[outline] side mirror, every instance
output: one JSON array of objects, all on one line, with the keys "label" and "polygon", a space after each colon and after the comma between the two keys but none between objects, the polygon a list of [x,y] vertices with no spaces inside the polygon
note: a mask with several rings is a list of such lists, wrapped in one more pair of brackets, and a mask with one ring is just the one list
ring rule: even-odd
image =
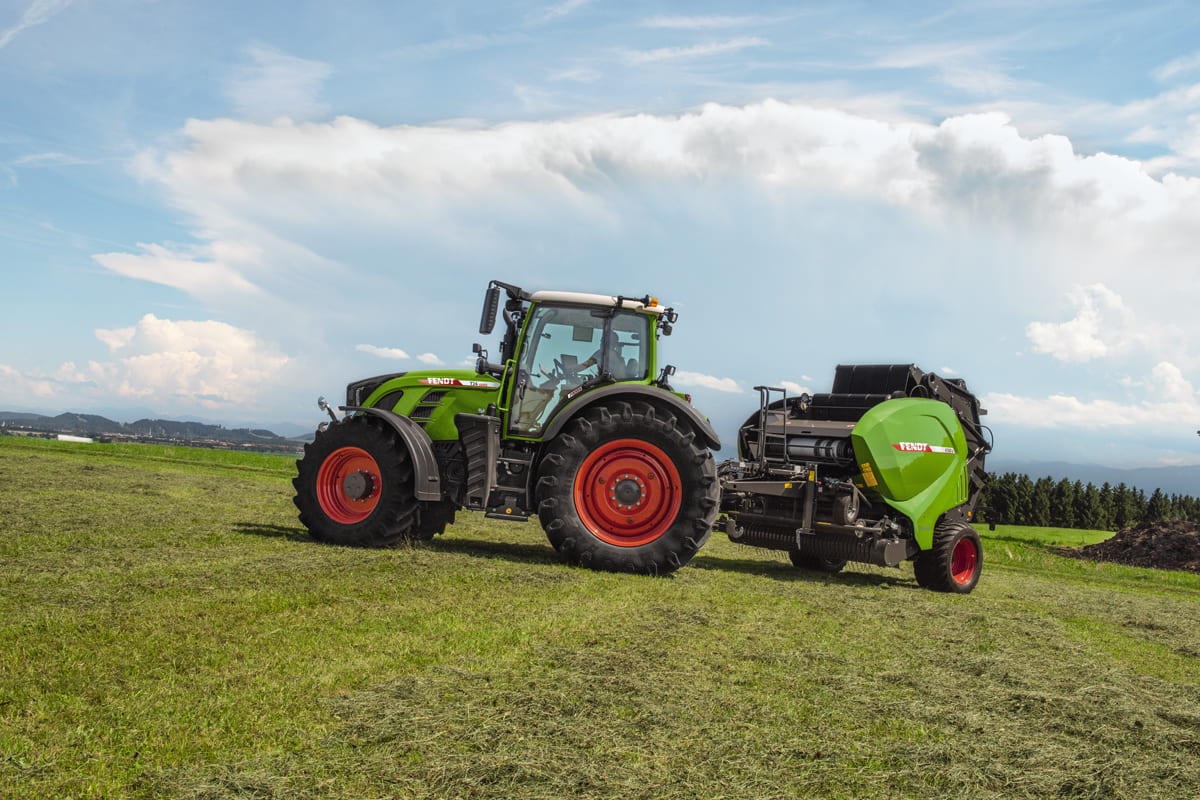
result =
[{"label": "side mirror", "polygon": [[485,298],[479,331],[482,335],[490,335],[493,331],[499,306],[500,294],[500,287],[492,285],[488,289]]}]

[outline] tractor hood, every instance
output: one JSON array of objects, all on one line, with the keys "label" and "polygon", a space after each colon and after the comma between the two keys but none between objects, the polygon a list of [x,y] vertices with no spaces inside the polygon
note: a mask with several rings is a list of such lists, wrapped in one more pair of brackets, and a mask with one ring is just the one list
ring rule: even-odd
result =
[{"label": "tractor hood", "polygon": [[367,405],[374,406],[381,397],[389,394],[422,388],[439,387],[447,389],[494,391],[499,388],[499,382],[485,375],[481,375],[472,370],[450,370],[442,369],[401,372],[376,376],[351,383],[347,385],[346,402],[347,406],[355,407]]},{"label": "tractor hood", "polygon": [[486,375],[481,375],[472,370],[456,370],[441,369],[414,371],[379,376],[350,384],[347,388],[347,408],[373,407],[405,416],[422,426],[433,440],[454,440],[458,435],[453,418],[459,413],[478,414],[499,400],[500,382]]}]

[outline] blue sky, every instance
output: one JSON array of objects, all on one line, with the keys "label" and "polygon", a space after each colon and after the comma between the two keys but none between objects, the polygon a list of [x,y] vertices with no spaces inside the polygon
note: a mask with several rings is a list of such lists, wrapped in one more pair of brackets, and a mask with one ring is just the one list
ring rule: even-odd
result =
[{"label": "blue sky", "polygon": [[228,3],[217,0],[0,0],[0,265],[7,311],[0,320],[0,408],[37,411],[96,410],[128,420],[148,414],[243,424],[317,423],[316,395],[340,396],[346,381],[377,373],[466,363],[487,279],[543,288],[658,296],[681,312],[663,353],[678,369],[677,382],[726,434],[756,406],[756,383],[824,391],[837,364],[908,362],[966,380],[989,408],[999,456],[1129,466],[1200,463],[1200,256],[1200,6],[1190,2],[621,3],[602,0],[515,3],[297,2]]}]

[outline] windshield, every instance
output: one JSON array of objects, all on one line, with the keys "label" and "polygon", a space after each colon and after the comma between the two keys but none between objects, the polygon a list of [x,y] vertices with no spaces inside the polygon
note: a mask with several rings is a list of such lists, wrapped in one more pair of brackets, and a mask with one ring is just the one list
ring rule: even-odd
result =
[{"label": "windshield", "polygon": [[521,433],[536,434],[573,390],[585,382],[605,375],[616,381],[644,380],[648,367],[647,351],[650,332],[649,318],[641,314],[565,306],[538,306],[526,325],[526,338],[519,364],[517,392],[511,417],[513,429]]}]

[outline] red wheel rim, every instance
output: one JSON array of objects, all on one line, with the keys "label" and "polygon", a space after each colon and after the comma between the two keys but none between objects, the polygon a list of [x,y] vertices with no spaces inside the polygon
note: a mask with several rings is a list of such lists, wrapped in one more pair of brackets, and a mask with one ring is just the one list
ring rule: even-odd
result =
[{"label": "red wheel rim", "polygon": [[[343,447],[330,454],[322,464],[318,472],[316,484],[316,494],[321,508],[330,519],[339,524],[352,524],[360,522],[369,516],[377,505],[382,487],[379,466],[373,457],[366,451],[356,447]],[[347,478],[351,478],[351,485],[356,491],[354,496],[347,492]]]},{"label": "red wheel rim", "polygon": [[679,473],[671,459],[658,447],[638,439],[621,439],[604,444],[589,454],[580,467],[574,482],[575,505],[582,521],[593,534],[607,543],[624,547],[634,547],[656,540],[668,530],[675,520],[682,502],[682,489]]},{"label": "red wheel rim", "polygon": [[978,559],[978,553],[975,543],[969,538],[963,538],[956,543],[952,552],[951,567],[951,574],[954,581],[960,585],[966,585],[973,579]]}]

